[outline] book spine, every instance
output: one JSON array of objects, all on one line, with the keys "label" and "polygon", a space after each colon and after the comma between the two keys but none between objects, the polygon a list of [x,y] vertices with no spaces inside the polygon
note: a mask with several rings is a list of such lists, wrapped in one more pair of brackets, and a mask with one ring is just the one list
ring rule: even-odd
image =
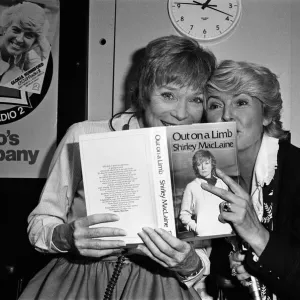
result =
[{"label": "book spine", "polygon": [[155,202],[157,217],[158,224],[158,228],[161,228],[169,232],[176,237],[173,201],[172,196],[172,190],[169,164],[168,151],[167,137],[165,128],[154,128],[151,135],[152,161],[153,181],[155,197]]}]

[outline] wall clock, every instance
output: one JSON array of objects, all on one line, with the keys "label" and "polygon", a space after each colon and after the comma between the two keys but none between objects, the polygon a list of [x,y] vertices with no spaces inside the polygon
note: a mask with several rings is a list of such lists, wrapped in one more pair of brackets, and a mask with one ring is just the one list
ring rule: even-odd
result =
[{"label": "wall clock", "polygon": [[174,26],[179,33],[202,42],[219,42],[224,38],[229,36],[237,26],[238,23],[241,16],[241,0],[168,0],[168,10],[170,18]]}]

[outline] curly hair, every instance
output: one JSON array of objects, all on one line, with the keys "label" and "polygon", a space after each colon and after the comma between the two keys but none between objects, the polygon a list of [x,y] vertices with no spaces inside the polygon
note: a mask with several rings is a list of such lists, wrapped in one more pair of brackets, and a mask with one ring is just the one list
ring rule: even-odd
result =
[{"label": "curly hair", "polygon": [[49,28],[49,22],[47,19],[46,14],[43,8],[36,4],[29,2],[24,2],[12,6],[7,8],[2,12],[1,19],[1,25],[4,31],[5,32],[10,25],[14,22],[21,25],[20,26],[24,29],[28,30],[36,34],[36,40],[34,44],[38,45],[40,48],[42,56],[44,56],[44,52],[48,52],[48,44],[45,40],[45,36],[47,35]]},{"label": "curly hair", "polygon": [[284,139],[288,137],[288,132],[282,128],[281,116],[282,106],[282,100],[280,90],[280,85],[277,76],[266,67],[253,63],[243,61],[223,60],[218,66],[205,87],[205,96],[207,100],[214,92],[214,91],[230,93],[236,95],[244,93],[259,100],[263,103],[263,116],[267,119],[271,120],[270,124],[264,127],[264,132],[270,136],[275,138]]}]

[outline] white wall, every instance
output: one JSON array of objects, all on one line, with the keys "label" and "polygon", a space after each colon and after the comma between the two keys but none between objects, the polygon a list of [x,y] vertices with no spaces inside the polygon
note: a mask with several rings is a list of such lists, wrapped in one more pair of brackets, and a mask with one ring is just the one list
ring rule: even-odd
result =
[{"label": "white wall", "polygon": [[[99,24],[99,28],[93,23],[90,39],[90,52],[95,44],[98,50],[91,56],[90,72],[92,80],[89,84],[89,102],[94,104],[90,106],[89,119],[99,119],[109,118],[111,114],[123,110],[125,106],[124,102],[125,88],[129,88],[126,81],[127,76],[131,69],[133,55],[151,40],[157,37],[170,34],[177,34],[169,18],[167,8],[167,0],[90,0],[90,2],[98,5],[98,11],[91,4],[91,21],[96,14]],[[300,147],[300,120],[297,116],[297,112],[300,105],[298,100],[300,88],[298,81],[300,77],[300,61],[298,55],[300,48],[300,43],[298,34],[300,29],[300,21],[298,17],[300,12],[300,0],[242,0],[242,16],[238,27],[232,36],[217,44],[207,44],[203,45],[213,51],[219,60],[230,58],[237,60],[247,60],[263,64],[268,67],[279,76],[284,101],[283,120],[285,128],[292,130],[292,142]],[[103,46],[99,45],[99,41],[104,35],[109,42]],[[109,69],[114,62],[114,73]],[[111,14],[109,17],[107,9],[109,5]],[[110,106],[113,100],[113,107]]]}]

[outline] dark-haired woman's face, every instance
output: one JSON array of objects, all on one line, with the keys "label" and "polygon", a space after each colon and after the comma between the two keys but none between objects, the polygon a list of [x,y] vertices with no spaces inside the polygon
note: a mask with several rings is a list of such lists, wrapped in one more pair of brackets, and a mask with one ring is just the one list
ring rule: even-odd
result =
[{"label": "dark-haired woman's face", "polygon": [[198,91],[194,91],[191,87],[179,87],[172,84],[160,87],[155,87],[150,95],[148,103],[145,104],[145,111],[144,126],[147,127],[167,126],[174,125],[183,125],[196,123],[200,123],[203,113],[203,94]]},{"label": "dark-haired woman's face", "polygon": [[246,94],[234,95],[222,92],[214,91],[209,97],[206,110],[207,122],[218,122],[235,121],[237,128],[237,142],[238,150],[243,150],[251,148],[259,147],[263,131],[263,126],[269,125],[269,121],[264,118],[263,113],[263,106],[261,101],[254,97],[252,97]]},{"label": "dark-haired woman's face", "polygon": [[205,159],[197,166],[199,174],[203,177],[206,178],[211,178],[212,168],[212,166],[211,159]]},{"label": "dark-haired woman's face", "polygon": [[27,30],[23,29],[18,23],[14,22],[7,28],[7,29],[4,35],[3,40],[3,45],[5,48],[8,54],[11,55],[16,56],[21,54],[30,50],[36,40],[36,35],[34,32]]}]

